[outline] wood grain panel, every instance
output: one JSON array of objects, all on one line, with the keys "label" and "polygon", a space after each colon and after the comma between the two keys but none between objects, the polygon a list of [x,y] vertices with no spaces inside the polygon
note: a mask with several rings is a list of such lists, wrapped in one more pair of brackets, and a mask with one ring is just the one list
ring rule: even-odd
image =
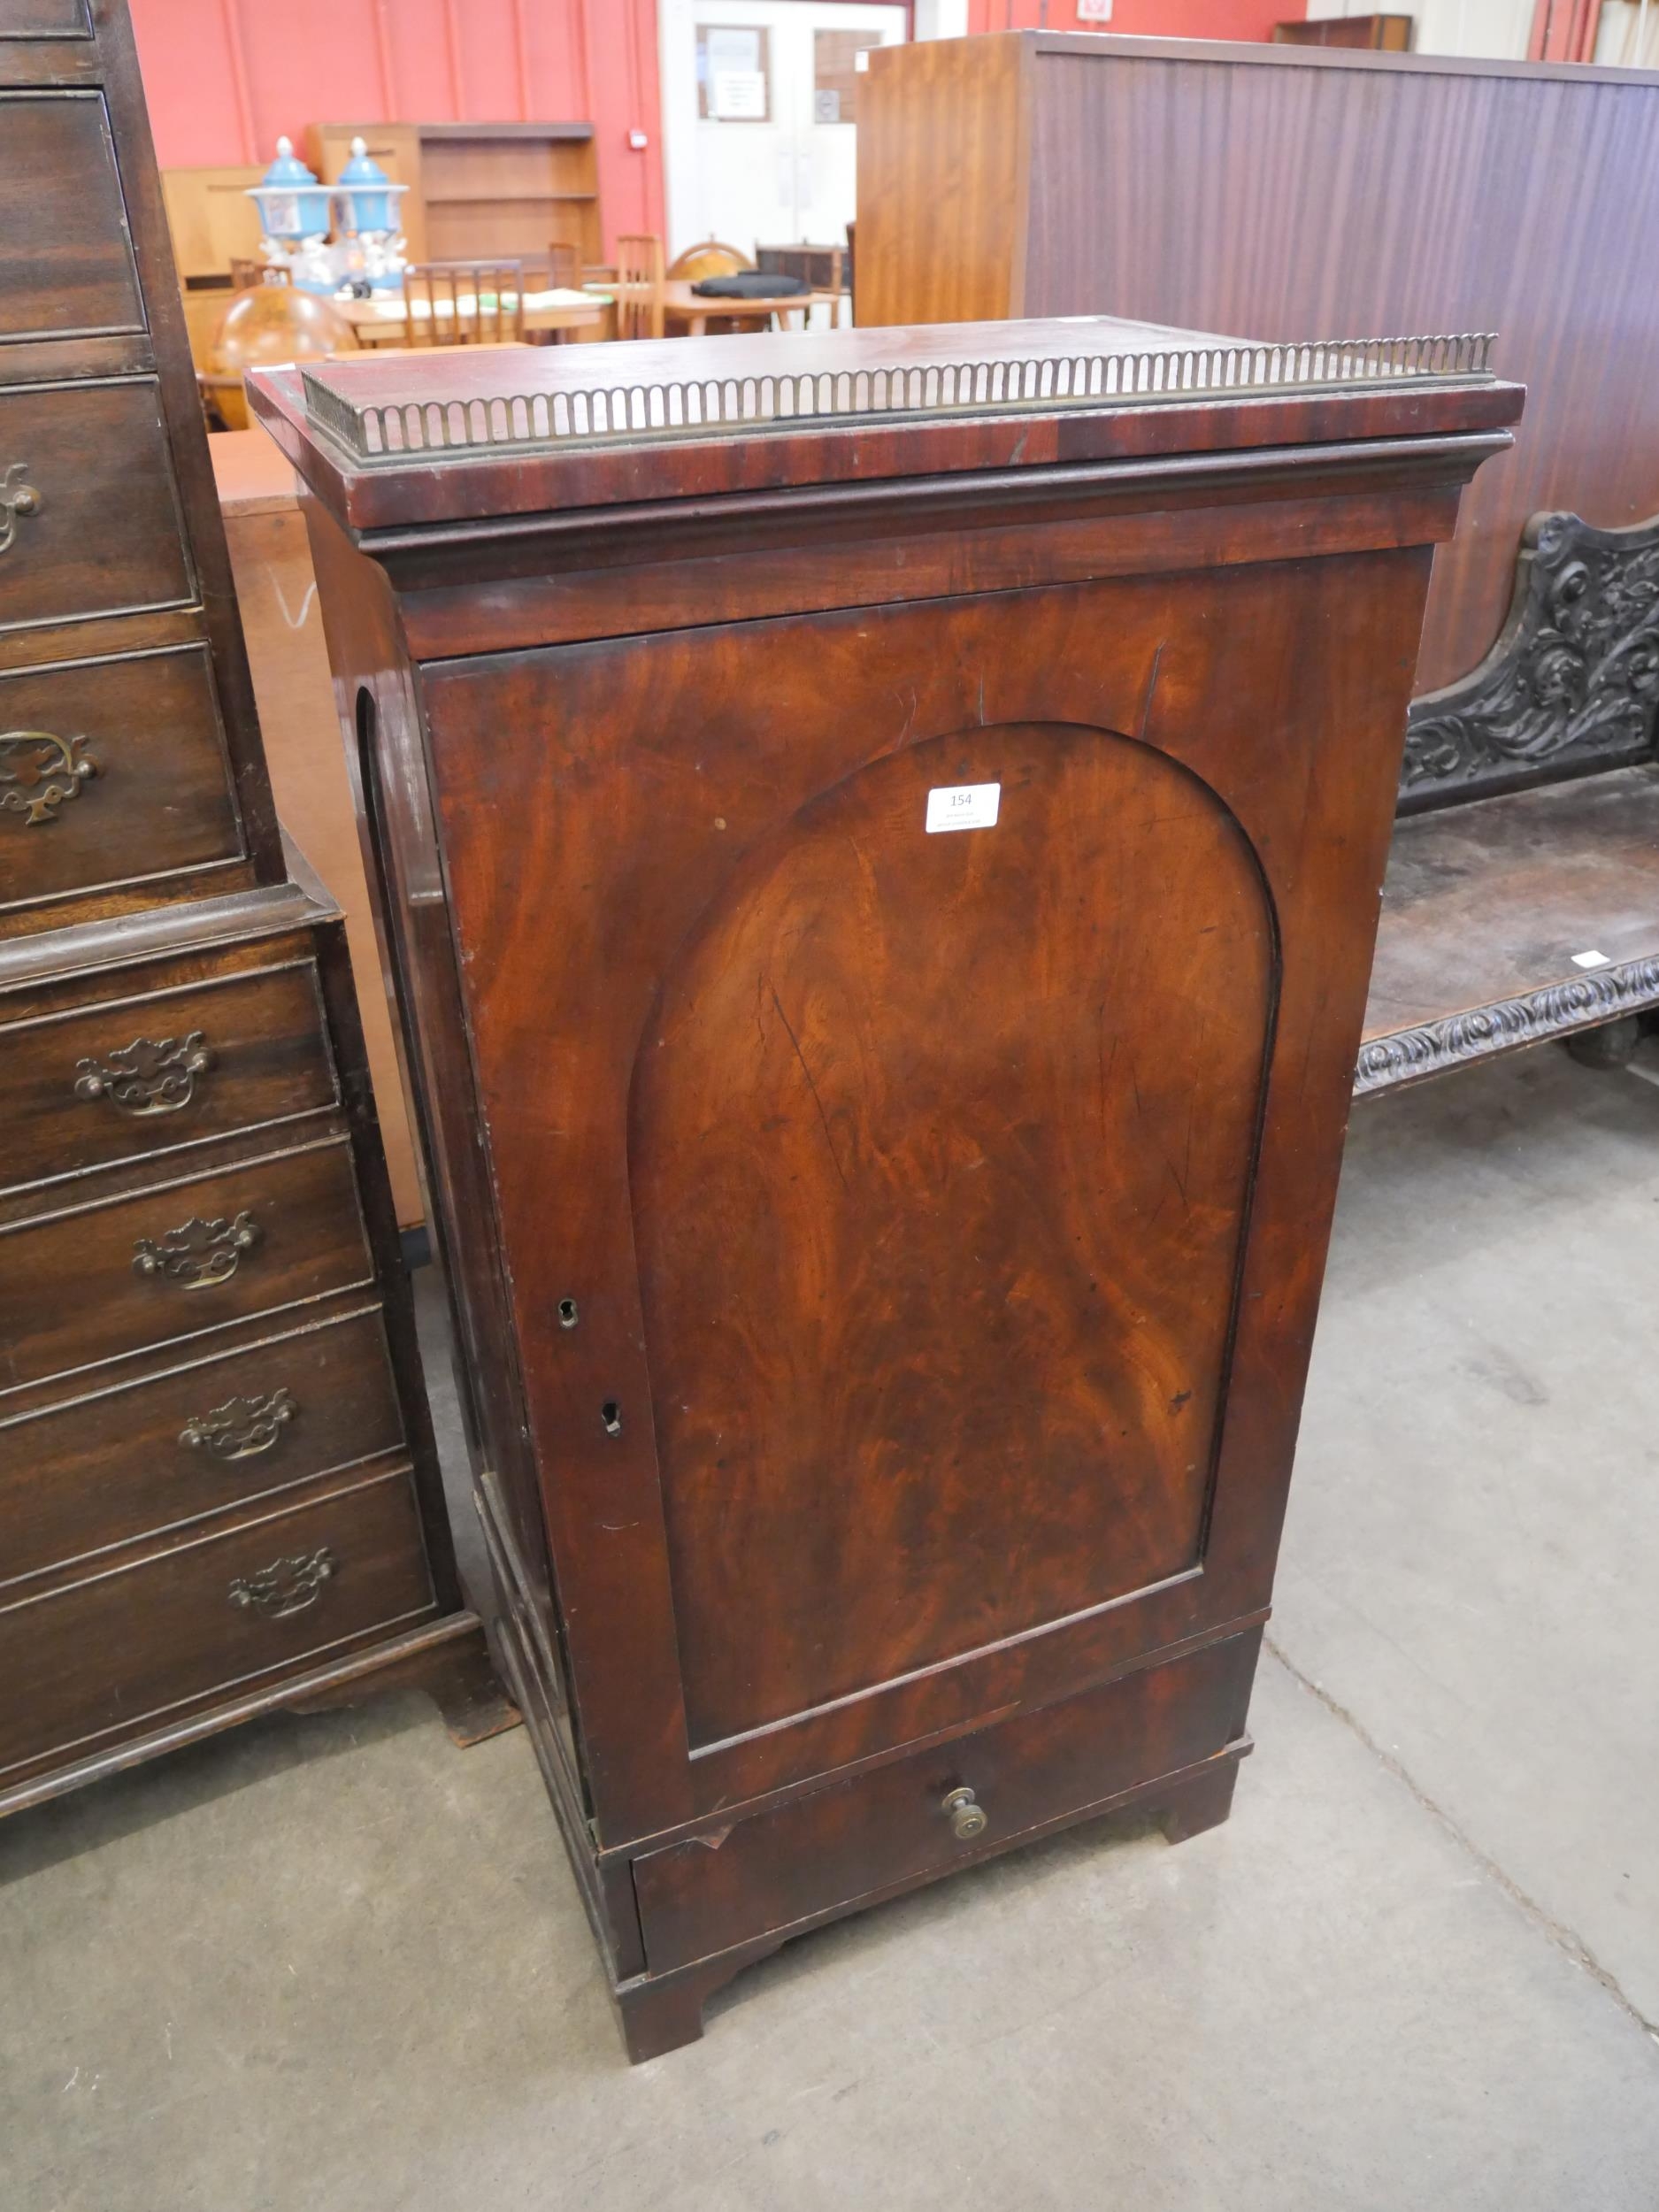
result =
[{"label": "wood grain panel", "polygon": [[1023,50],[1018,40],[925,41],[910,49],[902,103],[875,97],[895,48],[872,49],[858,119],[858,255],[855,306],[860,326],[987,319],[1018,314],[1028,169]]},{"label": "wood grain panel", "polygon": [[1026,312],[1108,311],[1201,320],[1214,327],[1287,339],[1377,332],[1497,331],[1499,370],[1529,387],[1528,408],[1513,454],[1482,472],[1468,493],[1455,541],[1436,561],[1419,662],[1418,689],[1430,690],[1467,672],[1494,641],[1508,604],[1520,529],[1534,511],[1571,507],[1601,527],[1627,525],[1659,511],[1659,384],[1645,368],[1659,349],[1659,296],[1631,245],[1659,229],[1659,81],[1609,81],[1594,70],[1562,76],[1442,71],[1402,56],[1276,53],[1265,65],[1200,52],[1180,61],[1048,53],[1037,59]]},{"label": "wood grain panel", "polygon": [[39,496],[35,512],[18,519],[12,542],[0,555],[0,628],[170,605],[189,600],[194,590],[161,405],[160,388],[153,379],[122,382],[0,390],[0,475],[15,467]]},{"label": "wood grain panel", "polygon": [[[1196,1563],[1272,1003],[1271,919],[1251,855],[1213,792],[1164,757],[1110,732],[1013,725],[941,737],[845,779],[754,852],[671,974],[643,1038],[631,1117],[629,1171],[688,1724],[695,1748],[1122,1596]],[[929,788],[995,783],[1002,795],[993,827],[928,834]],[[776,1563],[758,1586],[751,1565],[763,1552]]]},{"label": "wood grain panel", "polygon": [[0,342],[29,336],[142,329],[144,319],[105,107],[101,93],[0,93]]},{"label": "wood grain panel", "polygon": [[[1659,511],[1659,302],[1639,242],[1659,228],[1659,78],[1650,73],[1448,60],[1445,58],[1047,36],[962,41],[949,106],[919,46],[873,56],[860,122],[859,296],[892,320],[979,313],[985,262],[1025,266],[1010,312],[1030,316],[1107,313],[1279,340],[1386,333],[1497,331],[1496,367],[1530,388],[1526,419],[1513,456],[1483,471],[1468,495],[1455,542],[1436,560],[1419,668],[1421,691],[1458,678],[1480,659],[1502,626],[1521,526],[1534,511],[1571,508],[1601,527],[1626,526]],[[1012,49],[1024,50],[1028,73],[1023,126],[1030,148],[1029,220],[1018,246],[1008,240],[1002,169],[941,211],[952,130],[971,136],[984,102],[1007,83]],[[902,142],[914,115],[918,158],[884,174],[881,221],[864,214],[864,148]],[[910,259],[893,242],[920,241]]]}]

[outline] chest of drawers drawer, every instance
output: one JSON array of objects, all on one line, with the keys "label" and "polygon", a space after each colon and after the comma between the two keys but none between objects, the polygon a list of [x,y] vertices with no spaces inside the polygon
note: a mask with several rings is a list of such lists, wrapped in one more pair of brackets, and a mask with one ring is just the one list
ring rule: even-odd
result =
[{"label": "chest of drawers drawer", "polygon": [[150,377],[115,381],[0,390],[0,629],[186,603],[194,591],[157,381]]},{"label": "chest of drawers drawer", "polygon": [[90,37],[86,0],[12,0],[0,24],[0,37],[20,39],[34,37]]},{"label": "chest of drawers drawer", "polygon": [[[13,907],[79,890],[112,887],[239,857],[243,849],[206,649],[201,647],[36,668],[0,675],[0,905]],[[0,609],[8,605],[7,556],[0,557]]]},{"label": "chest of drawers drawer", "polygon": [[0,1678],[9,1687],[0,1704],[0,1779],[35,1760],[96,1743],[209,1694],[303,1665],[319,1652],[432,1609],[433,1595],[410,1479],[398,1471],[349,1491],[191,1541],[54,1593],[0,1606]]},{"label": "chest of drawers drawer", "polygon": [[313,962],[304,961],[0,1027],[0,1124],[8,1133],[0,1188],[24,1187],[330,1107],[339,1098]]},{"label": "chest of drawers drawer", "polygon": [[0,1391],[69,1372],[368,1280],[372,1271],[349,1143],[342,1138],[27,1223],[0,1234]]},{"label": "chest of drawers drawer", "polygon": [[[143,318],[104,101],[99,92],[66,90],[0,94],[0,205],[6,212],[0,232],[0,340],[142,329]],[[26,16],[65,19],[80,14],[73,0],[46,7],[36,0]]]},{"label": "chest of drawers drawer", "polygon": [[169,1527],[243,1509],[253,1500],[397,1448],[404,1435],[380,1314],[373,1310],[273,1335],[246,1349],[174,1367],[142,1382],[96,1392],[37,1413],[0,1419],[0,1583],[12,1582]]},{"label": "chest of drawers drawer", "polygon": [[1260,1631],[1253,1631],[1087,1691],[1042,1709],[933,1747],[737,1824],[728,1831],[642,1855],[633,1865],[649,1964],[655,1973],[940,1872],[1102,1804],[1162,1771],[1177,1772],[1216,1755],[1242,1733]]}]

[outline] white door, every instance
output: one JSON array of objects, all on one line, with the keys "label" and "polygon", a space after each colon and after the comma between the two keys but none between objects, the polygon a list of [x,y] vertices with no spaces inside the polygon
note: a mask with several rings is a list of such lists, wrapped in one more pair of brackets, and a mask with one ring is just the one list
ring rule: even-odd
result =
[{"label": "white door", "polygon": [[701,239],[713,237],[752,255],[757,245],[842,243],[856,205],[855,129],[861,50],[904,40],[907,11],[885,0],[662,0],[659,7],[669,259]]}]

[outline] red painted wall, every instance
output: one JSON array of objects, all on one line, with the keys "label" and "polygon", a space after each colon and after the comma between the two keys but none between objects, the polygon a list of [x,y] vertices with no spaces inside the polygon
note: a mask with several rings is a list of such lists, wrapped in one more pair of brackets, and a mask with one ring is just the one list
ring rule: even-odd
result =
[{"label": "red painted wall", "polygon": [[1076,0],[970,0],[970,29],[974,32],[1033,28],[1102,32],[1110,35],[1256,42],[1269,41],[1274,22],[1305,19],[1306,0],[1116,0],[1110,23],[1078,23]]},{"label": "red painted wall", "polygon": [[[618,231],[662,231],[664,218],[656,0],[129,0],[159,161],[163,167],[265,163],[285,132],[298,143],[310,121],[591,120],[595,127],[601,199],[608,244]],[[646,150],[630,149],[627,134],[637,127],[649,134]]]},{"label": "red painted wall", "polygon": [[[656,0],[130,0],[159,161],[163,167],[225,165],[268,161],[281,133],[299,142],[310,121],[592,120],[595,129],[607,250],[618,233],[664,230]],[[1250,40],[1266,39],[1275,20],[1302,15],[1305,0],[1115,0],[1113,33]],[[1076,0],[970,0],[972,30],[1077,27]],[[627,134],[636,127],[649,134],[645,150],[630,149]]]}]

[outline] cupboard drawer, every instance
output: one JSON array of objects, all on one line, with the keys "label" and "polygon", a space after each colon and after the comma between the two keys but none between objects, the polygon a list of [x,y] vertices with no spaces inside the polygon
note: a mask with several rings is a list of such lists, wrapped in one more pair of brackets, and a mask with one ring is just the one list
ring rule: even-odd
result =
[{"label": "cupboard drawer", "polygon": [[398,1448],[403,1424],[379,1310],[266,1340],[247,1350],[192,1363],[146,1380],[0,1423],[0,1580],[9,1581],[166,1527],[246,1506],[247,1501]]},{"label": "cupboard drawer", "polygon": [[[0,340],[141,329],[144,320],[104,98],[98,92],[42,92],[0,94],[0,205],[6,212],[0,232]],[[81,13],[77,4],[42,8],[36,0],[25,15],[70,19]],[[9,27],[13,10],[9,4],[1,12]]]},{"label": "cupboard drawer", "polygon": [[0,1704],[0,1771],[111,1734],[137,1734],[172,1708],[265,1675],[296,1671],[312,1654],[432,1609],[434,1601],[411,1479],[400,1472],[339,1495],[192,1542],[54,1594],[0,1607],[0,1678],[9,1687]]},{"label": "cupboard drawer", "polygon": [[[106,887],[240,857],[243,849],[207,654],[194,649],[0,674],[0,902],[19,905],[81,889]],[[8,556],[0,556],[0,606],[5,603]]]},{"label": "cupboard drawer", "polygon": [[367,1281],[372,1272],[349,1144],[343,1139],[16,1227],[0,1236],[0,1370],[9,1388],[212,1329],[225,1323]]},{"label": "cupboard drawer", "polygon": [[0,479],[7,503],[0,505],[0,629],[188,603],[195,590],[184,552],[180,517],[156,380],[143,379],[103,384],[20,388],[0,392]]},{"label": "cupboard drawer", "polygon": [[21,1187],[333,1105],[339,1096],[314,965],[304,962],[261,973],[244,973],[0,1029],[0,1125],[8,1133],[0,1187]]},{"label": "cupboard drawer", "polygon": [[[724,1837],[683,1842],[634,1860],[634,1870],[649,1970],[657,1973],[998,1850],[1023,1834],[1076,1814],[1145,1780],[1213,1756],[1242,1732],[1260,1632],[1256,1630],[927,1750],[735,1824]],[[958,1840],[944,1800],[958,1789],[971,1789],[987,1824],[977,1837]]]}]

